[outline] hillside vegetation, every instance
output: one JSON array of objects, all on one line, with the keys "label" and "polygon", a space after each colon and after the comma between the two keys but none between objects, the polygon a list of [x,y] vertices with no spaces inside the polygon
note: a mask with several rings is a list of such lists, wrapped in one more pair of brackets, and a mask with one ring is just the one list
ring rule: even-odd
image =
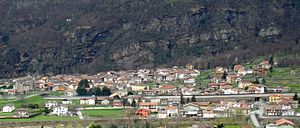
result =
[{"label": "hillside vegetation", "polygon": [[21,1],[1,0],[0,5],[1,10],[0,15],[0,77],[20,76],[29,73],[94,73],[106,70],[116,70],[159,67],[178,65],[183,65],[190,63],[201,69],[210,68],[220,65],[228,65],[247,61],[259,56],[267,56],[271,54],[290,55],[290,58],[284,58],[278,61],[284,66],[294,66],[299,65],[300,61],[298,53],[300,52],[300,2],[296,0],[267,1],[263,0],[148,0],[121,0],[117,1],[107,0],[39,0]]}]

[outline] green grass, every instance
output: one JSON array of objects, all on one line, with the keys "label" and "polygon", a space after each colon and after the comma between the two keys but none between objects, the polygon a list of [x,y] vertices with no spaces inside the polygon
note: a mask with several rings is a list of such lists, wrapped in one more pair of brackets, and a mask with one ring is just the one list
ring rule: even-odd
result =
[{"label": "green grass", "polygon": [[79,120],[79,117],[75,117],[63,116],[36,116],[31,118],[15,119],[0,119],[0,122],[28,122],[43,121],[62,121],[75,120]]},{"label": "green grass", "polygon": [[113,118],[122,117],[123,115],[122,109],[99,109],[95,110],[82,110],[83,115],[87,116],[96,117],[106,117]]},{"label": "green grass", "polygon": [[23,104],[37,104],[41,105],[45,103],[47,101],[45,100],[40,96],[38,95],[36,96],[35,96],[22,100],[10,100],[6,101],[6,102],[2,100],[2,102],[0,102],[0,107],[2,107],[7,104],[14,104],[16,108],[22,107],[20,106]]},{"label": "green grass", "polygon": [[15,112],[9,112],[11,113],[5,112],[0,112],[0,116],[11,116],[15,114]]},{"label": "green grass", "polygon": [[300,114],[300,107],[298,107],[297,109],[297,113],[298,111]]},{"label": "green grass", "polygon": [[225,125],[224,128],[240,128],[240,126],[238,125]]},{"label": "green grass", "polygon": [[266,82],[267,82],[266,84],[271,87],[282,86],[287,86],[291,88],[293,90],[291,91],[300,92],[300,68],[291,68],[275,67],[274,66],[272,74],[270,71],[269,73],[265,78]]}]

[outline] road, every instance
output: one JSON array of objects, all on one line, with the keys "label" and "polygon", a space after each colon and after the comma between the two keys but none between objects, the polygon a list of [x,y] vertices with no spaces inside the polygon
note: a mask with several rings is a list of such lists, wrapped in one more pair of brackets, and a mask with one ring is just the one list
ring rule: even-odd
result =
[{"label": "road", "polygon": [[[263,94],[239,94],[221,95],[196,95],[195,98],[198,99],[216,99],[233,98],[249,98],[264,97],[264,98],[268,97],[273,94],[280,94],[286,96],[294,96],[295,93],[265,93]],[[180,99],[180,96],[144,96],[144,98],[149,99]],[[46,99],[73,99],[90,98],[88,97],[76,97],[78,96],[71,97],[63,96],[61,97],[43,97]],[[191,95],[187,96],[187,95],[183,97],[186,98],[192,98],[192,96]]]}]

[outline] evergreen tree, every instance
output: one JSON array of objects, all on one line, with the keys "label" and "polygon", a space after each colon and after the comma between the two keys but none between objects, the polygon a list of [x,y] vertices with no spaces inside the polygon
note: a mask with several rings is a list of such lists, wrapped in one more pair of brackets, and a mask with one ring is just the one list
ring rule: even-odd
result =
[{"label": "evergreen tree", "polygon": [[102,94],[102,92],[100,88],[98,87],[94,87],[89,90],[89,95],[101,96]]},{"label": "evergreen tree", "polygon": [[274,59],[272,55],[269,60],[269,63],[272,65],[274,65]]},{"label": "evergreen tree", "polygon": [[134,95],[133,92],[129,91],[128,91],[127,95]]},{"label": "evergreen tree", "polygon": [[80,87],[77,87],[76,91],[78,96],[87,96],[88,94],[87,90],[85,90],[87,89],[82,86],[78,86]]},{"label": "evergreen tree", "polygon": [[134,107],[135,109],[136,105],[136,100],[135,102],[134,98],[131,104],[131,107]]},{"label": "evergreen tree", "polygon": [[191,99],[192,102],[196,102],[196,99],[194,94]]},{"label": "evergreen tree", "polygon": [[108,87],[104,86],[102,90],[103,97],[104,96],[110,96],[111,95],[111,91]]},{"label": "evergreen tree", "polygon": [[88,80],[85,79],[80,81],[76,90],[78,96],[87,96],[88,94],[87,90],[85,89],[88,88],[89,88],[89,84]]},{"label": "evergreen tree", "polygon": [[293,100],[297,100],[296,101],[298,100],[298,96],[296,92],[294,96],[293,95]]},{"label": "evergreen tree", "polygon": [[181,95],[180,100],[180,101],[182,105],[185,104],[185,100],[183,96],[184,95]]}]

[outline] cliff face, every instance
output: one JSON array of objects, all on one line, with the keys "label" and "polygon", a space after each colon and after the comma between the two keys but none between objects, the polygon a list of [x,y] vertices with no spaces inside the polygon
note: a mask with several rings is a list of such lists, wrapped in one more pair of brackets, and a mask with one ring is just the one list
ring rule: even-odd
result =
[{"label": "cliff face", "polygon": [[182,65],[188,63],[194,64],[201,68],[206,68],[211,66],[235,63],[258,56],[282,52],[299,52],[300,24],[300,3],[296,0],[239,0],[199,0],[122,0],[118,1],[106,0],[77,0],[73,1],[65,0],[42,0],[16,1],[0,0],[0,17],[0,51],[0,73],[2,77],[6,76],[23,75],[29,73],[94,73],[99,71],[138,68],[148,68],[162,66]]}]

